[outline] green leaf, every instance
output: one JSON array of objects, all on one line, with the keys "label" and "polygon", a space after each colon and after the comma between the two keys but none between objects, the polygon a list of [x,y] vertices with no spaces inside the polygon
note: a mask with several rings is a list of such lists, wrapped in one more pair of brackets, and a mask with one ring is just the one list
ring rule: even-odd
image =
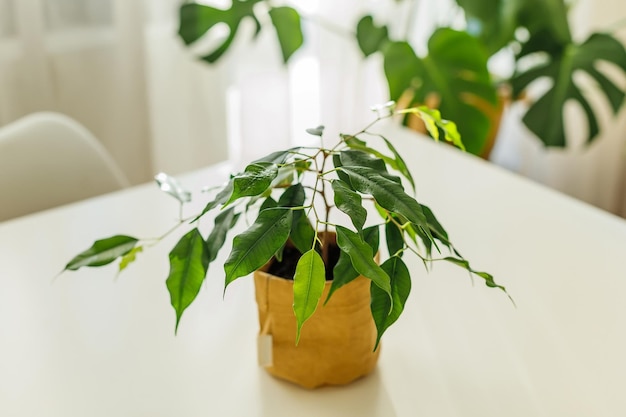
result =
[{"label": "green leaf", "polygon": [[303,44],[303,37],[300,19],[300,16],[296,10],[290,7],[275,7],[270,9],[269,13],[272,23],[275,27],[283,58],[284,63],[287,63],[289,59]]},{"label": "green leaf", "polygon": [[[401,179],[388,173],[386,162],[392,163],[390,158],[387,157],[370,148],[372,153],[376,152],[380,157],[372,157],[367,151],[357,150],[345,150],[340,152],[341,166],[347,166],[368,167],[378,172],[382,176],[399,184],[401,184]],[[349,183],[349,181],[343,181]]]},{"label": "green leaf", "polygon": [[407,89],[414,94],[411,106],[425,104],[428,98],[434,95],[440,98],[439,109],[445,117],[455,121],[468,152],[475,154],[481,154],[486,146],[491,123],[485,112],[495,107],[497,103],[496,89],[487,67],[488,56],[480,42],[467,33],[446,28],[441,28],[432,33],[428,43],[428,56],[418,57],[407,42],[391,42],[384,50],[384,67],[390,90],[391,100],[398,100]]},{"label": "green leaf", "polygon": [[361,232],[367,217],[367,212],[362,205],[362,199],[360,195],[350,188],[350,186],[341,180],[334,180],[331,182],[334,193],[334,201],[337,208],[349,216],[357,231]]},{"label": "green leaf", "polygon": [[315,128],[307,128],[306,131],[308,134],[321,137],[323,135],[324,127],[323,125],[320,125]]},{"label": "green leaf", "polygon": [[261,212],[251,227],[233,239],[233,248],[224,266],[225,274],[225,288],[236,279],[251,273],[265,264],[280,248],[287,241],[291,229],[292,217],[292,211],[288,209],[268,209]]},{"label": "green leaf", "polygon": [[388,250],[390,257],[399,252],[400,258],[404,253],[400,252],[404,247],[403,231],[393,222],[389,221],[385,226],[385,236]]},{"label": "green leaf", "polygon": [[402,174],[409,182],[413,190],[415,191],[415,183],[411,173],[406,164],[404,160],[393,144],[387,139],[382,136],[381,137],[385,142],[387,146],[394,156],[395,159],[393,164],[391,164],[392,168],[396,170]]},{"label": "green leaf", "polygon": [[82,267],[94,267],[109,264],[118,258],[127,254],[133,249],[138,241],[136,238],[122,235],[117,235],[112,237],[95,241],[93,245],[88,249],[82,252],[76,256],[65,266],[65,270],[76,270]]},{"label": "green leaf", "polygon": [[355,270],[360,274],[370,279],[381,289],[391,296],[390,279],[387,273],[380,268],[373,259],[374,255],[370,246],[362,240],[359,235],[342,226],[336,226],[337,239],[337,243],[339,247],[343,252],[347,253]]},{"label": "green leaf", "polygon": [[132,263],[136,260],[136,255],[144,250],[142,246],[135,246],[132,250],[122,257],[120,261],[118,273],[123,271],[124,270]]},{"label": "green leaf", "polygon": [[183,188],[177,180],[173,177],[165,173],[161,172],[155,176],[155,180],[161,190],[177,199],[179,202],[183,203],[191,201],[191,193]]},{"label": "green leaf", "polygon": [[262,0],[238,0],[232,2],[230,9],[220,9],[209,6],[192,3],[188,3],[181,5],[179,12],[179,35],[186,45],[192,44],[204,36],[217,25],[221,23],[226,24],[229,29],[229,33],[225,40],[217,47],[202,59],[210,63],[215,63],[230,47],[236,35],[242,20],[249,17],[253,20],[256,26],[256,30],[255,37],[260,32],[261,26],[253,11],[254,5]]},{"label": "green leaf", "polygon": [[389,41],[387,26],[376,26],[373,21],[373,17],[369,15],[363,16],[357,25],[356,32],[356,36],[359,47],[365,56],[366,57],[378,51],[382,50],[383,46]]},{"label": "green leaf", "polygon": [[374,350],[378,347],[381,338],[385,331],[400,317],[411,290],[411,280],[409,270],[401,259],[395,255],[381,265],[381,268],[389,275],[391,283],[391,300],[388,294],[375,285],[371,285],[370,289],[371,301],[371,311],[377,330],[377,338]]},{"label": "green leaf", "polygon": [[305,321],[314,313],[316,309],[325,286],[325,269],[323,261],[318,253],[313,248],[302,255],[297,264],[294,279],[293,289],[294,299],[293,307],[297,323],[297,328],[296,345],[299,342],[301,329]]},{"label": "green leaf", "polygon": [[468,261],[464,259],[460,258],[452,257],[447,257],[442,260],[452,263],[465,269],[471,273],[483,279],[488,287],[497,288],[508,294],[505,287],[497,284],[494,279],[492,275],[485,272],[476,271],[472,269]]},{"label": "green leaf", "polygon": [[[348,254],[344,251],[340,251],[339,258],[333,270],[333,281],[325,303],[326,305],[336,290],[347,284],[357,278],[359,274],[354,268]],[[372,226],[363,230],[363,239],[372,249],[372,253],[377,253],[379,245],[379,226]]]},{"label": "green leaf", "polygon": [[301,148],[297,147],[286,150],[273,152],[263,157],[252,162],[251,164],[260,164],[267,163],[280,165],[285,163],[288,158],[295,152],[296,152]]},{"label": "green leaf", "polygon": [[225,206],[240,198],[248,196],[255,196],[263,193],[271,186],[272,182],[278,175],[278,167],[274,164],[260,163],[248,165],[243,173],[236,175],[233,179],[233,191]]},{"label": "green leaf", "polygon": [[219,205],[224,204],[228,200],[231,195],[233,191],[233,181],[231,180],[223,187],[213,200],[208,203],[200,214],[191,221],[191,223],[198,221],[202,217],[208,212],[215,208]]},{"label": "green leaf", "polygon": [[380,206],[391,212],[400,214],[413,223],[427,227],[427,222],[421,207],[417,201],[406,193],[399,184],[380,175],[380,173],[368,167],[344,166],[338,169],[348,174],[353,189],[361,193],[372,195]]},{"label": "green leaf", "polygon": [[[523,119],[527,127],[548,147],[566,147],[564,105],[571,100],[578,102],[587,118],[587,142],[592,142],[599,134],[599,127],[595,113],[588,99],[588,94],[579,88],[573,76],[578,72],[585,72],[597,81],[599,88],[606,96],[614,111],[620,108],[624,99],[624,92],[594,67],[599,61],[606,61],[616,65],[622,72],[626,72],[626,50],[622,44],[610,35],[594,33],[582,44],[568,43],[558,50],[547,53],[548,61],[516,74],[511,81],[515,94],[518,94],[539,78],[550,78],[553,82],[552,87],[530,106]],[[533,47],[533,52],[546,52],[542,46]],[[537,44],[533,38],[528,41]]]},{"label": "green leaf", "polygon": [[299,207],[303,206],[305,198],[305,193],[303,185],[299,183],[288,187],[278,200],[278,206],[283,207]]},{"label": "green leaf", "polygon": [[166,283],[171,299],[171,303],[176,312],[176,324],[175,331],[177,331],[182,315],[186,308],[193,302],[197,295],[205,278],[208,269],[209,261],[209,254],[203,238],[197,228],[192,230],[182,237],[169,254],[170,266],[170,271]]},{"label": "green leaf", "polygon": [[206,241],[207,246],[209,263],[214,261],[225,242],[227,234],[235,225],[240,217],[240,213],[235,213],[234,208],[231,208],[222,212],[215,218],[214,227]]},{"label": "green leaf", "polygon": [[290,238],[295,247],[303,254],[313,247],[313,243],[315,238],[315,231],[310,222],[307,216],[303,215],[301,211],[294,213],[294,218],[292,226],[290,233]]},{"label": "green leaf", "polygon": [[263,202],[260,207],[259,210],[259,212],[270,208],[276,208],[277,206],[277,202],[271,197],[267,197]]}]

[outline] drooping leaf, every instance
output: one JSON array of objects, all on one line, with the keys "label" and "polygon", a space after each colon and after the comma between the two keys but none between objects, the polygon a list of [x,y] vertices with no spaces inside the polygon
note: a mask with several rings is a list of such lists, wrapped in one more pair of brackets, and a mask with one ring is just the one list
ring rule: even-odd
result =
[{"label": "drooping leaf", "polygon": [[290,7],[272,7],[269,12],[272,23],[275,27],[283,58],[284,63],[287,63],[290,57],[302,46],[304,38],[302,32],[300,17],[299,13],[294,9]]},{"label": "drooping leaf", "polygon": [[160,189],[164,192],[176,198],[179,202],[183,203],[191,201],[191,193],[182,187],[178,181],[173,177],[165,173],[161,172],[154,177]]},{"label": "drooping leaf", "polygon": [[[341,151],[339,155],[341,160],[341,166],[347,166],[368,167],[378,172],[382,176],[399,184],[401,184],[401,179],[388,173],[386,162],[391,162],[391,159],[379,153],[377,154],[382,157],[374,157],[369,155],[367,151],[350,149]],[[348,183],[350,181],[344,181]]]},{"label": "drooping leaf", "polygon": [[508,294],[505,287],[500,285],[496,283],[492,275],[485,272],[476,271],[472,269],[468,261],[464,259],[460,258],[452,257],[445,257],[444,260],[451,263],[461,267],[465,269],[476,276],[482,278],[487,286],[493,288],[497,288]]},{"label": "drooping leaf", "polygon": [[238,278],[249,274],[264,265],[288,239],[292,221],[292,210],[282,208],[262,210],[252,226],[234,238],[232,250],[224,265],[225,275],[225,287]]},{"label": "drooping leaf", "polygon": [[411,173],[406,163],[400,154],[392,143],[386,138],[381,136],[381,137],[385,142],[387,146],[394,156],[394,163],[391,164],[392,168],[396,170],[402,174],[409,182],[413,190],[415,191],[415,183]]},{"label": "drooping leaf", "polygon": [[350,258],[352,265],[357,272],[365,277],[370,279],[380,288],[391,297],[390,279],[386,272],[381,269],[373,259],[374,255],[370,246],[357,234],[342,226],[336,226],[337,239],[337,243],[340,249],[347,254]]},{"label": "drooping leaf", "polygon": [[118,273],[123,271],[124,270],[132,263],[136,260],[136,258],[137,254],[143,251],[143,246],[135,246],[132,250],[123,256],[120,260],[119,268]]},{"label": "drooping leaf", "polygon": [[360,232],[362,229],[366,220],[367,212],[362,205],[362,198],[358,193],[351,189],[349,185],[340,180],[334,180],[331,182],[334,193],[334,201],[337,208],[349,216],[356,229]]},{"label": "drooping leaf", "polygon": [[261,163],[253,164],[247,166],[244,172],[237,175],[233,178],[233,191],[225,206],[240,198],[248,196],[255,196],[263,193],[271,186],[272,182],[278,175],[278,169],[275,164]]},{"label": "drooping leaf", "polygon": [[[333,281],[325,303],[326,305],[336,290],[347,284],[357,278],[359,274],[354,268],[348,254],[340,250],[339,258],[333,270]],[[363,230],[363,239],[372,249],[372,253],[377,253],[379,245],[379,226],[371,226]]]},{"label": "drooping leaf", "polygon": [[207,246],[209,263],[214,261],[225,242],[227,234],[235,225],[239,219],[240,213],[236,213],[233,207],[220,213],[215,219],[213,228],[206,241]]},{"label": "drooping leaf", "polygon": [[372,195],[380,206],[391,212],[399,214],[403,216],[411,222],[426,228],[427,224],[426,218],[419,203],[405,192],[399,184],[380,175],[380,173],[368,167],[344,166],[339,169],[347,174],[350,180],[352,187],[359,192]]},{"label": "drooping leaf", "polygon": [[378,26],[374,24],[373,17],[369,15],[366,15],[361,18],[357,25],[356,32],[356,36],[359,47],[365,56],[366,57],[381,50],[385,44],[389,41],[387,26]]},{"label": "drooping leaf", "polygon": [[396,256],[392,256],[380,266],[389,275],[391,284],[391,300],[388,294],[375,285],[371,285],[370,289],[371,301],[371,310],[374,321],[377,328],[377,338],[374,350],[378,347],[381,338],[385,331],[400,317],[411,290],[411,280],[409,270],[401,259]]},{"label": "drooping leaf", "polygon": [[[585,72],[593,78],[606,96],[614,112],[619,109],[624,99],[624,92],[598,70],[595,66],[598,61],[606,61],[616,65],[622,72],[626,74],[626,50],[620,42],[608,34],[594,33],[582,44],[568,43],[559,50],[548,53],[548,61],[516,74],[511,81],[515,94],[518,94],[537,79],[547,77],[553,81],[552,87],[530,106],[523,118],[523,122],[546,146],[561,147],[566,146],[564,110],[565,105],[570,99],[579,103],[587,120],[587,143],[593,142],[599,132],[599,127],[595,113],[585,94],[577,84],[574,78],[575,72]],[[532,52],[542,52],[541,45],[532,48]],[[531,38],[528,43],[539,44]]]},{"label": "drooping leaf", "polygon": [[294,302],[293,307],[297,323],[296,345],[299,342],[301,329],[305,321],[314,313],[316,309],[325,286],[325,269],[323,261],[320,255],[313,248],[302,255],[297,264],[295,273],[293,286]]},{"label": "drooping leaf", "polygon": [[388,251],[390,256],[394,256],[397,252],[399,257],[403,256],[403,252],[400,252],[404,247],[403,233],[397,225],[393,222],[389,221],[385,226],[385,234]]},{"label": "drooping leaf", "polygon": [[255,37],[261,31],[261,25],[253,11],[254,5],[262,0],[237,0],[231,2],[231,7],[227,9],[221,9],[205,5],[190,3],[183,4],[180,8],[179,13],[179,35],[186,45],[192,44],[204,36],[218,24],[224,24],[228,26],[229,32],[226,38],[219,46],[202,58],[204,60],[209,63],[215,63],[230,47],[237,33],[239,27],[243,19],[250,18],[254,21],[256,28]]},{"label": "drooping leaf", "polygon": [[400,111],[398,113],[413,113],[419,115],[426,127],[430,135],[437,141],[439,140],[439,129],[443,130],[445,140],[451,143],[461,150],[465,151],[466,149],[459,132],[455,123],[448,120],[442,119],[441,114],[438,109],[430,109],[424,106],[420,106]]},{"label": "drooping leaf", "polygon": [[[313,247],[313,243],[315,238],[315,231],[307,216],[303,215],[302,212],[295,212],[293,218],[297,217],[297,220],[293,220],[292,228],[289,237],[296,248],[303,254]],[[300,213],[300,215],[296,214]]]},{"label": "drooping leaf", "polygon": [[191,304],[198,294],[207,272],[209,263],[209,254],[203,238],[197,228],[195,228],[183,236],[169,254],[170,266],[170,271],[166,283],[171,299],[171,303],[176,312],[176,332],[178,327],[183,313],[187,307]]},{"label": "drooping leaf", "polygon": [[82,267],[94,267],[108,264],[129,253],[135,246],[138,241],[136,238],[122,235],[117,235],[112,237],[95,241],[93,245],[88,249],[82,252],[76,256],[65,266],[65,270],[76,270]]},{"label": "drooping leaf", "polygon": [[263,157],[252,162],[251,164],[260,164],[267,163],[280,165],[285,163],[290,156],[295,152],[296,152],[301,148],[295,147],[283,151],[279,151],[273,152]]},{"label": "drooping leaf", "polygon": [[285,190],[279,199],[278,206],[283,207],[299,207],[304,204],[305,196],[305,191],[303,185],[299,183],[291,186]]}]

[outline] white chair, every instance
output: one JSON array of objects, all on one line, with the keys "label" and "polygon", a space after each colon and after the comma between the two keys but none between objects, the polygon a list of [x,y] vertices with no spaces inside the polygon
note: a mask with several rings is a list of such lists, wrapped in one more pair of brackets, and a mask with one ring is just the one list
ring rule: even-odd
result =
[{"label": "white chair", "polygon": [[0,128],[0,221],[65,204],[127,187],[129,183],[122,172],[101,144],[85,127],[68,117],[57,113],[44,112],[29,115]]}]

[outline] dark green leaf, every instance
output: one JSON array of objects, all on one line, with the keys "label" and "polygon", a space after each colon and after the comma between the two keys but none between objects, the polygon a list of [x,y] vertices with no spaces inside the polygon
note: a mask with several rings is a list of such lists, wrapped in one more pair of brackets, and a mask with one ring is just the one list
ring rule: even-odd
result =
[{"label": "dark green leaf", "polygon": [[171,299],[171,303],[176,312],[176,331],[182,315],[185,310],[195,299],[200,289],[208,268],[209,260],[209,255],[207,247],[198,229],[193,229],[181,238],[169,254],[170,266],[170,271],[166,283]]},{"label": "dark green leaf", "polygon": [[301,148],[295,147],[287,150],[281,151],[277,151],[269,154],[262,158],[255,160],[250,164],[260,164],[267,163],[280,165],[285,163],[289,156],[296,152]]},{"label": "dark green leaf", "polygon": [[485,280],[485,284],[489,287],[494,288],[498,288],[507,293],[505,287],[497,284],[494,279],[493,276],[485,272],[476,271],[472,269],[468,261],[464,259],[460,258],[451,257],[447,257],[443,259],[448,262],[452,263],[465,269],[471,273]]},{"label": "dark green leaf", "polygon": [[378,51],[382,50],[382,47],[389,41],[388,34],[388,30],[386,26],[377,26],[374,24],[372,16],[367,15],[361,18],[357,25],[356,34],[358,45],[361,50],[366,57]]},{"label": "dark green leaf", "polygon": [[394,145],[386,138],[381,136],[381,137],[385,142],[387,146],[394,156],[395,159],[393,164],[390,166],[402,174],[409,182],[413,190],[415,191],[415,183],[411,173],[408,168],[404,160],[396,149]]},{"label": "dark green leaf", "polygon": [[260,206],[259,211],[262,211],[266,209],[273,208],[277,207],[277,202],[271,197],[267,197]]},{"label": "dark green leaf", "polygon": [[[616,65],[622,72],[626,72],[626,51],[623,45],[610,35],[597,33],[592,35],[581,45],[571,43],[564,45],[559,51],[548,53],[548,62],[518,73],[511,81],[516,95],[536,80],[547,77],[553,80],[553,85],[544,95],[531,105],[523,118],[524,124],[547,146],[566,147],[565,124],[563,110],[566,103],[571,100],[578,102],[586,116],[588,126],[587,141],[592,142],[599,132],[599,126],[594,112],[588,100],[574,80],[574,73],[582,71],[588,74],[597,81],[601,91],[606,95],[614,111],[620,108],[624,98],[624,93],[594,67],[598,61],[606,61]],[[543,51],[538,45],[537,51]]]},{"label": "dark green leaf", "polygon": [[203,210],[200,215],[199,215],[191,221],[191,223],[195,222],[205,215],[206,213],[215,208],[219,205],[224,204],[228,200],[231,195],[233,191],[233,184],[232,179],[223,187],[213,200],[208,203]]},{"label": "dark green leaf", "polygon": [[263,163],[248,165],[243,173],[236,175],[233,179],[233,191],[225,206],[240,198],[248,196],[255,196],[263,193],[268,189],[278,174],[278,169],[276,165]]},{"label": "dark green leaf", "polygon": [[374,350],[376,350],[383,334],[400,316],[410,293],[411,287],[411,282],[409,270],[399,257],[393,256],[381,265],[381,268],[389,275],[391,283],[391,300],[388,294],[375,285],[371,285],[370,289],[371,299],[371,310],[373,318],[377,328],[377,338]]},{"label": "dark green leaf", "polygon": [[293,289],[294,299],[293,307],[297,323],[297,328],[296,345],[299,342],[301,329],[304,322],[314,313],[316,309],[325,286],[325,269],[323,261],[318,253],[313,248],[302,255],[297,264],[294,279]]},{"label": "dark green leaf", "polygon": [[232,251],[224,266],[226,275],[225,282],[225,287],[238,278],[249,274],[264,265],[279,249],[288,240],[292,219],[292,211],[288,209],[268,209],[261,212],[252,226],[248,229],[234,238]]},{"label": "dark green leaf", "polygon": [[180,20],[179,35],[188,46],[201,38],[217,25],[221,23],[226,24],[229,29],[229,33],[226,39],[217,47],[202,59],[210,63],[216,62],[229,48],[235,37],[241,22],[245,18],[249,17],[253,20],[256,26],[256,35],[260,32],[261,26],[253,11],[254,4],[262,0],[240,0],[231,2],[231,7],[225,10],[194,3],[186,3],[181,6],[179,18]]},{"label": "dark green leaf", "polygon": [[235,225],[241,213],[235,213],[234,208],[230,208],[222,212],[215,218],[214,227],[207,239],[206,244],[207,244],[208,256],[209,262],[213,262],[216,258],[220,250],[223,246],[225,242],[227,234]]},{"label": "dark green leaf", "polygon": [[370,279],[381,289],[391,296],[390,280],[388,275],[375,262],[373,258],[374,256],[372,249],[367,243],[365,243],[359,235],[342,226],[336,226],[337,239],[337,243],[339,247],[343,252],[347,253],[355,270],[360,274]]},{"label": "dark green leaf", "polygon": [[93,267],[109,264],[118,258],[127,254],[133,249],[138,241],[136,238],[122,235],[117,235],[112,237],[95,241],[93,245],[88,249],[82,252],[76,256],[65,266],[65,270],[76,270],[84,266]]},{"label": "dark green leaf", "polygon": [[[339,258],[333,270],[333,281],[328,295],[325,304],[328,302],[335,291],[345,285],[357,278],[359,274],[354,268],[348,254],[340,250]],[[372,226],[363,230],[363,239],[372,249],[372,253],[377,253],[379,245],[379,226]]]},{"label": "dark green leaf", "polygon": [[[382,176],[399,184],[401,184],[401,180],[396,176],[389,174],[387,170],[386,161],[391,162],[391,159],[370,148],[372,152],[378,153],[383,158],[370,156],[367,151],[357,150],[345,150],[340,152],[341,164],[343,166],[348,166],[367,167],[377,171]],[[349,181],[343,181],[345,182],[349,184]]]},{"label": "dark green leaf", "polygon": [[294,185],[293,185],[286,189],[279,199],[278,206],[283,207],[299,207],[303,206],[305,198],[305,194],[304,187],[299,183]]},{"label": "dark green leaf", "polygon": [[372,195],[380,206],[391,212],[400,214],[413,223],[427,227],[427,222],[421,207],[417,201],[406,193],[399,184],[380,175],[380,173],[370,168],[365,167],[345,166],[339,169],[348,174],[352,187],[359,192]]},{"label": "dark green leaf", "polygon": [[273,7],[269,12],[271,20],[276,30],[284,62],[287,63],[292,54],[302,46],[303,42],[303,36],[301,27],[300,16],[296,10],[290,7]]},{"label": "dark green leaf", "polygon": [[334,192],[334,201],[337,208],[349,216],[356,229],[360,232],[362,229],[366,220],[367,212],[362,205],[362,199],[360,195],[350,188],[350,186],[341,180],[333,180],[331,184]]},{"label": "dark green leaf", "polygon": [[425,205],[421,205],[423,211],[428,223],[429,229],[432,233],[432,235],[440,241],[449,248],[452,248],[452,245],[449,239],[448,235],[446,231],[437,219],[431,209]]},{"label": "dark green leaf", "polygon": [[315,232],[307,216],[303,215],[301,211],[294,213],[294,219],[290,234],[290,238],[295,247],[302,253],[305,253],[313,247],[313,242],[315,238]]},{"label": "dark green leaf", "polygon": [[390,256],[392,256],[397,253],[399,253],[398,256],[402,256],[403,252],[399,252],[404,248],[403,231],[394,223],[390,221],[385,225],[385,234],[388,251]]}]

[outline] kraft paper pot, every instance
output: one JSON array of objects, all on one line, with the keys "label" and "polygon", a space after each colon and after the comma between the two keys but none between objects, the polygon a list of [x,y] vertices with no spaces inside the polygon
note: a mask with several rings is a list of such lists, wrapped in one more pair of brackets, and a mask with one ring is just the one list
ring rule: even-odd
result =
[{"label": "kraft paper pot", "polygon": [[380,351],[380,347],[374,352],[376,329],[370,310],[370,280],[361,276],[336,291],[329,302],[324,306],[332,281],[326,281],[325,288],[316,312],[303,326],[298,346],[295,345],[296,329],[296,321],[293,309],[293,281],[268,274],[269,264],[254,273],[255,285],[261,331],[259,338],[259,360],[268,372],[276,377],[290,381],[306,388],[314,388],[326,385],[341,385],[349,383],[371,372],[375,367]]}]

